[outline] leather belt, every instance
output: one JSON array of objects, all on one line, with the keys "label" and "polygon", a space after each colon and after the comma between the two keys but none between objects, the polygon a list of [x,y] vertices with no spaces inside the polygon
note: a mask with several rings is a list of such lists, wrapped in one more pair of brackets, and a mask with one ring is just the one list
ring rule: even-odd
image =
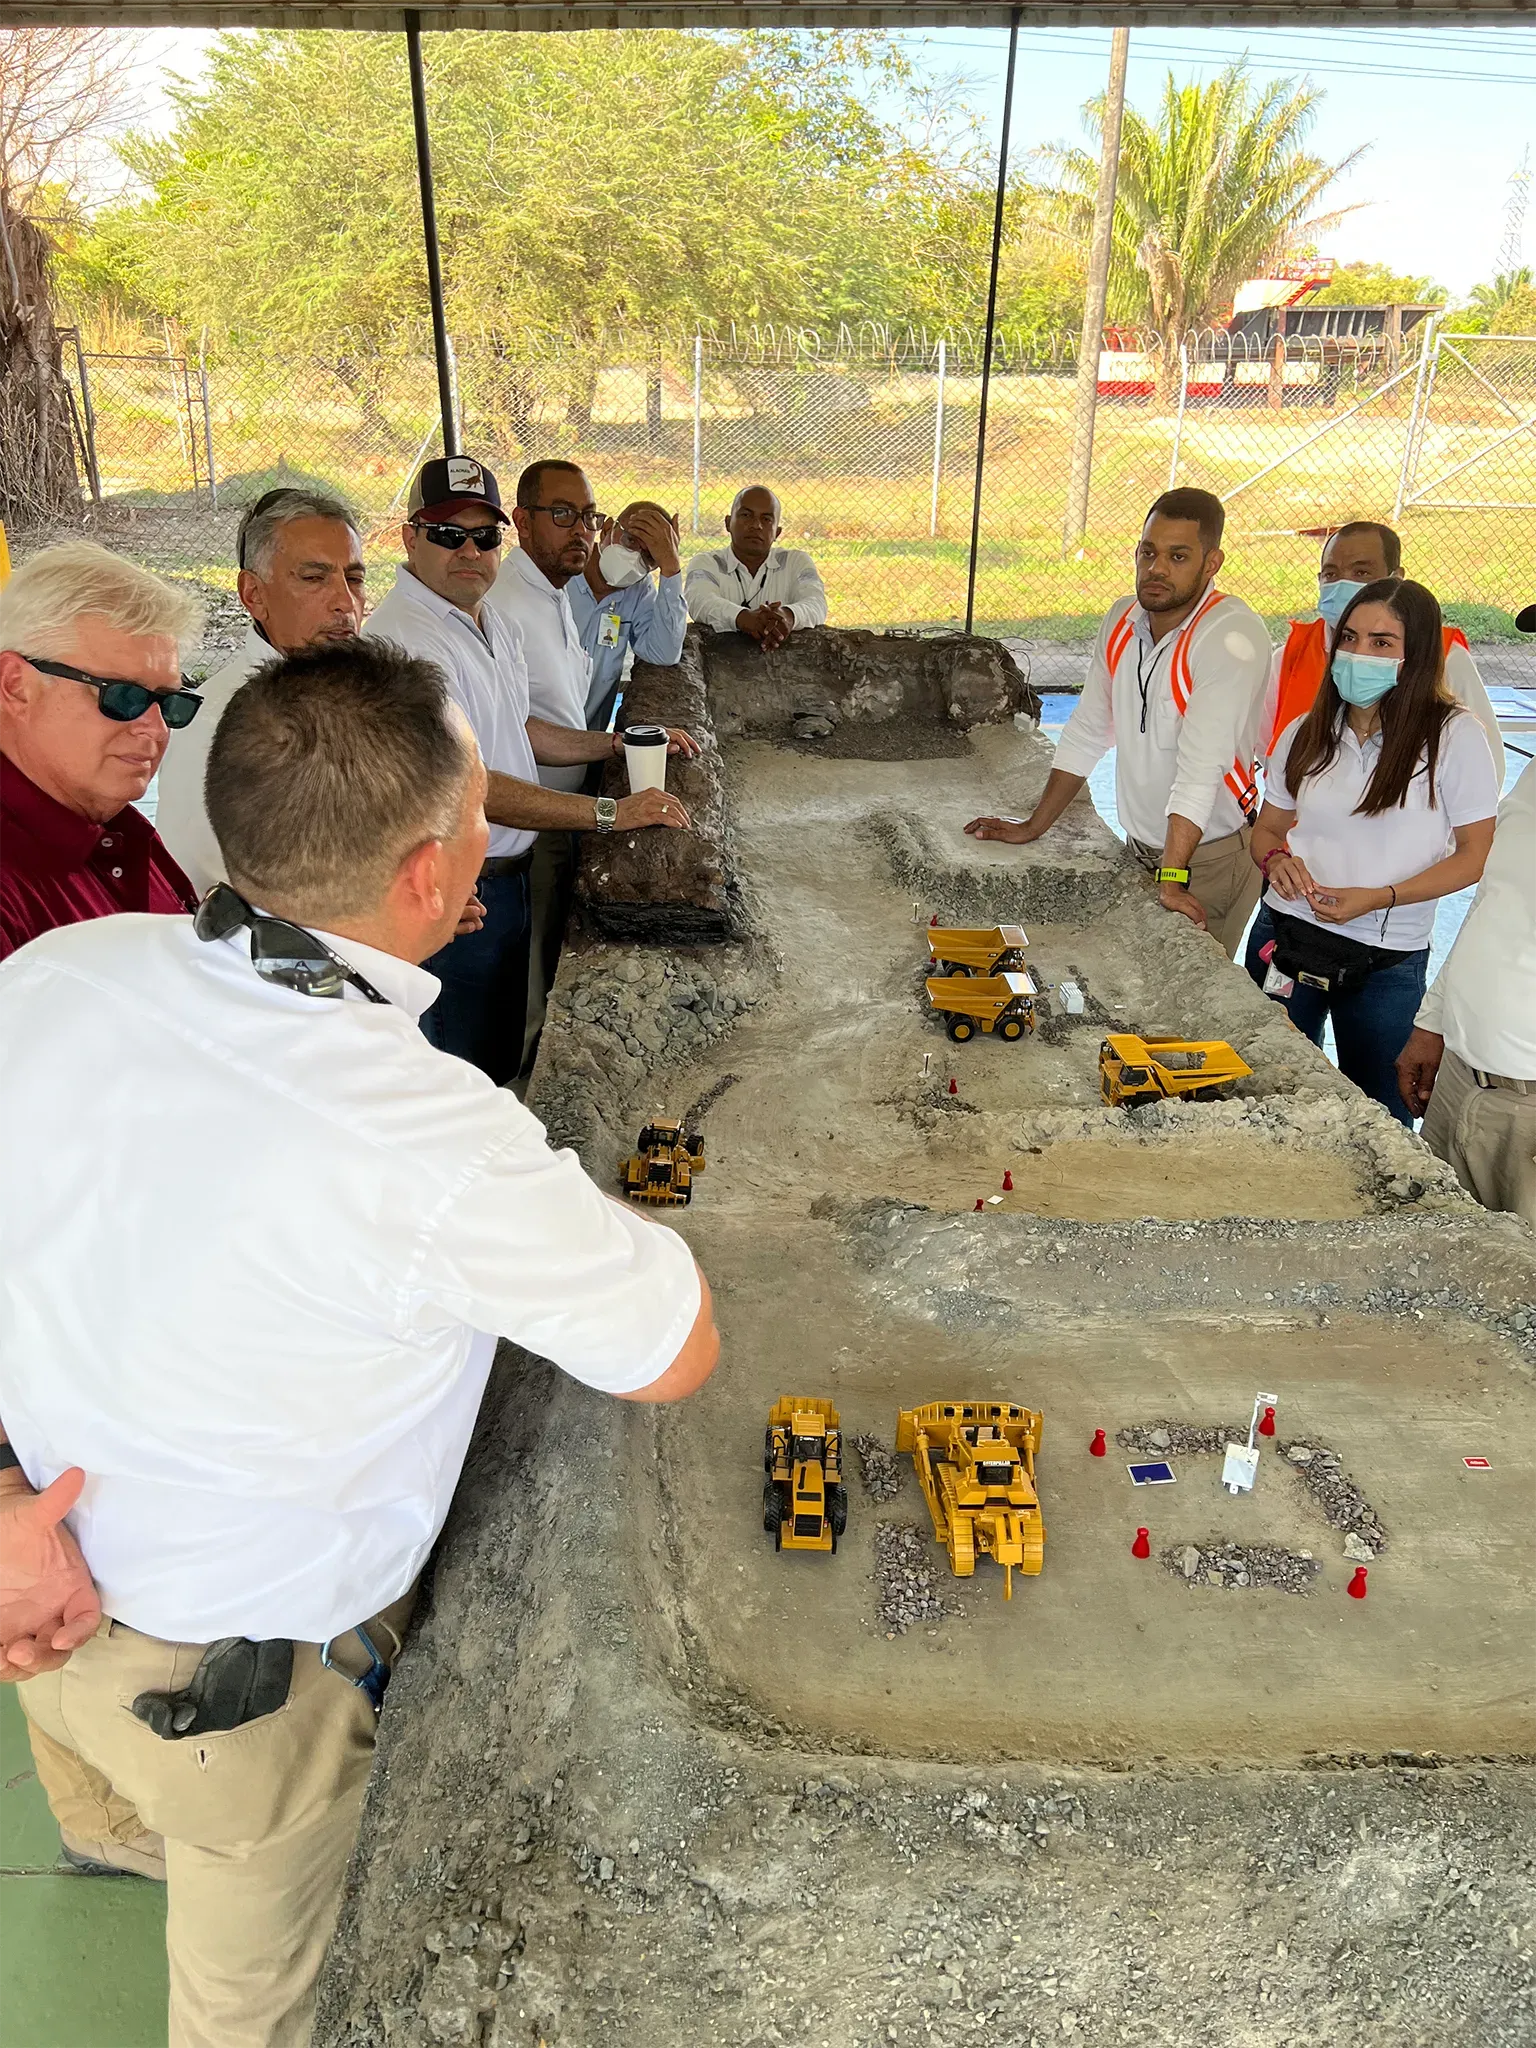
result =
[{"label": "leather belt", "polygon": [[531,848],[521,856],[490,858],[484,861],[480,873],[480,878],[491,879],[528,871],[531,867],[534,852]]},{"label": "leather belt", "polygon": [[1509,1091],[1524,1096],[1536,1096],[1536,1082],[1491,1074],[1482,1070],[1470,1069],[1474,1080],[1480,1089]]}]

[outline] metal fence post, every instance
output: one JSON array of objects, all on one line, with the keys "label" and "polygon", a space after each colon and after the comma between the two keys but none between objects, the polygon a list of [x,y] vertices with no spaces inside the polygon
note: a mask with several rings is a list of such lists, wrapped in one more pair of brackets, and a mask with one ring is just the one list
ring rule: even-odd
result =
[{"label": "metal fence post", "polygon": [[84,421],[88,479],[94,504],[100,505],[102,501],[101,481],[97,451],[95,415],[85,357],[78,328],[72,330],[80,384]]},{"label": "metal fence post", "polygon": [[218,510],[217,480],[212,442],[210,393],[206,362],[206,326],[200,338],[199,364],[204,434],[205,458],[212,508]]},{"label": "metal fence post", "polygon": [[930,517],[930,537],[937,537],[938,529],[943,447],[945,390],[947,359],[947,342],[941,337],[938,343],[935,428]]},{"label": "metal fence post", "polygon": [[1175,488],[1180,458],[1182,433],[1186,408],[1189,378],[1188,339],[1180,343],[1180,361],[1181,369],[1180,386],[1169,472],[1168,487],[1170,491]]},{"label": "metal fence post", "polygon": [[1010,9],[1008,53],[998,157],[998,169],[983,346],[964,630],[969,635],[973,631],[986,445],[987,420],[995,336],[999,272],[1006,203],[1010,137],[1018,39],[1023,7],[1016,5]]},{"label": "metal fence post", "polygon": [[702,428],[702,379],[703,351],[702,336],[696,333],[694,348],[691,533],[696,536],[700,533],[700,484]]},{"label": "metal fence post", "polygon": [[463,413],[456,352],[450,336],[445,333],[444,337],[449,381],[449,400],[453,423],[453,429],[456,447],[462,447],[463,431]]},{"label": "metal fence post", "polygon": [[1404,446],[1392,517],[1394,527],[1400,517],[1414,467],[1420,428],[1420,418],[1432,345],[1438,330],[1438,316],[1431,315],[1425,323],[1423,340]]}]

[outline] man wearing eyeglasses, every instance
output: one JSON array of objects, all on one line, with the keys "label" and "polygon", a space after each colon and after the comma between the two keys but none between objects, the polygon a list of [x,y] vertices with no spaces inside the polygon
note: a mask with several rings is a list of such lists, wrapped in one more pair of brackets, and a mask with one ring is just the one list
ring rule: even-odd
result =
[{"label": "man wearing eyeglasses", "polygon": [[458,456],[429,460],[413,481],[401,540],[408,560],[363,630],[440,665],[474,733],[489,776],[484,809],[492,831],[477,893],[486,910],[482,929],[456,939],[428,964],[443,991],[421,1022],[431,1042],[477,1066],[501,1086],[514,1080],[522,1065],[529,980],[530,880],[534,843],[539,832],[631,830],[651,826],[686,829],[691,821],[679,798],[655,789],[617,801],[542,785],[541,767],[578,770],[620,750],[613,736],[568,726],[531,712],[522,628],[485,602],[497,578],[507,519],[493,472],[473,458]]},{"label": "man wearing eyeglasses", "polygon": [[194,901],[193,885],[136,807],[174,740],[203,706],[181,675],[181,651],[197,639],[202,614],[195,600],[91,543],[77,542],[42,551],[21,565],[0,592],[0,958],[53,928],[124,911],[183,912]]}]

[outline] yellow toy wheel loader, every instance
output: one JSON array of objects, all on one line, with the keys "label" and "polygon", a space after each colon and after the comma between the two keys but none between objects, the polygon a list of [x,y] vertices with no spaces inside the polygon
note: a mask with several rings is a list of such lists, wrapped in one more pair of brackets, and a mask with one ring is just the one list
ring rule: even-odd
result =
[{"label": "yellow toy wheel loader", "polygon": [[690,1204],[694,1178],[706,1169],[702,1136],[685,1134],[679,1121],[657,1118],[640,1129],[636,1151],[621,1164],[619,1176],[622,1190],[629,1199],[650,1205],[677,1206]]},{"label": "yellow toy wheel loader", "polygon": [[1013,1570],[1037,1576],[1043,1568],[1044,1525],[1035,1485],[1034,1462],[1043,1433],[1043,1415],[1010,1403],[935,1403],[899,1413],[895,1448],[899,1454],[910,1454],[933,1521],[936,1540],[946,1545],[952,1571],[958,1577],[973,1576],[977,1554],[992,1556],[1005,1571],[1004,1599],[1011,1599]]},{"label": "yellow toy wheel loader", "polygon": [[771,1409],[764,1444],[764,1529],[775,1537],[775,1549],[829,1551],[834,1554],[847,1523],[847,1498],[843,1479],[841,1434],[837,1412],[831,1401],[813,1397],[784,1397]]}]

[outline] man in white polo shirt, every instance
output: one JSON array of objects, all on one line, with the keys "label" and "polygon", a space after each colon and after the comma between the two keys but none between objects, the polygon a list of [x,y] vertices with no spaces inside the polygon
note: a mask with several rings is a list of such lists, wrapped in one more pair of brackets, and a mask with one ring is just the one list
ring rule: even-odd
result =
[{"label": "man in white polo shirt", "polygon": [[486,910],[482,929],[458,938],[429,964],[443,991],[422,1022],[433,1043],[471,1061],[500,1085],[513,1081],[522,1065],[529,970],[529,880],[535,839],[540,831],[627,830],[656,825],[685,830],[690,822],[684,805],[661,790],[619,800],[587,797],[541,784],[540,768],[559,766],[584,775],[585,765],[622,749],[616,739],[531,712],[521,627],[492,613],[484,600],[496,580],[506,518],[493,472],[470,457],[429,460],[413,482],[402,539],[407,558],[391,590],[367,621],[365,631],[440,664],[477,740],[489,777],[485,812],[493,829],[477,893]]},{"label": "man in white polo shirt", "polygon": [[[209,811],[230,876],[191,917],[123,915],[45,934],[0,968],[0,1116],[7,1134],[0,1197],[11,1274],[0,1305],[0,1669],[12,1676],[64,1636],[73,1654],[19,1687],[42,1757],[56,1751],[165,1845],[171,2048],[298,2048],[309,2039],[314,1983],[332,1931],[374,1747],[376,1714],[421,1573],[457,1483],[499,1335],[520,1343],[602,1393],[646,1401],[680,1399],[707,1379],[718,1353],[708,1290],[681,1238],[600,1191],[511,1094],[431,1046],[416,1027],[437,986],[418,963],[443,948],[474,885],[486,847],[485,770],[435,665],[360,639],[262,669],[225,712],[209,762]],[[59,1551],[49,1560],[43,1522],[83,1476]]]},{"label": "man in white polo shirt", "polygon": [[696,622],[721,632],[739,631],[755,639],[768,651],[783,645],[793,631],[826,624],[828,613],[826,592],[813,560],[806,551],[776,547],[783,523],[780,501],[772,491],[758,484],[739,491],[724,525],[731,542],[727,548],[694,556],[684,579],[689,614]]},{"label": "man in white polo shirt", "polygon": [[1062,733],[1043,793],[1029,818],[980,817],[965,826],[972,836],[1018,844],[1034,842],[1061,816],[1106,752],[1115,749],[1117,811],[1132,853],[1157,879],[1161,904],[1207,930],[1233,958],[1261,887],[1247,851],[1257,804],[1255,749],[1271,651],[1262,621],[1242,600],[1216,592],[1213,581],[1223,564],[1224,509],[1212,493],[1180,488],[1163,494],[1150,508],[1137,549],[1135,596],[1116,601],[1103,620],[1081,697]]}]

